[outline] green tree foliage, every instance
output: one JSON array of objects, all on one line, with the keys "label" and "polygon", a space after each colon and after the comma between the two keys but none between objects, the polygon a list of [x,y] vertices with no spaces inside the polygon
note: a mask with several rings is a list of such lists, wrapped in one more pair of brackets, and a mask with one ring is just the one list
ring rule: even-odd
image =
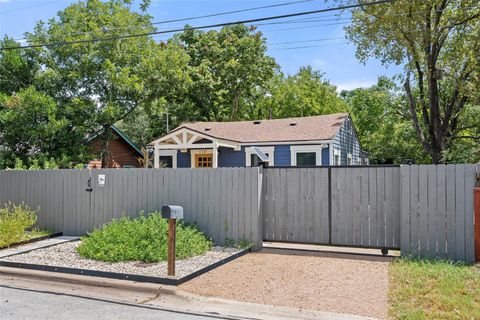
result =
[{"label": "green tree foliage", "polygon": [[261,33],[252,28],[242,25],[223,27],[220,31],[210,31],[206,32],[190,29],[176,36],[174,40],[183,46],[190,58],[189,64],[192,83],[188,92],[188,101],[181,106],[187,110],[190,120],[236,120],[244,118],[248,110],[245,104],[255,96],[257,90],[265,87],[277,69],[277,65],[274,59],[266,55],[266,40]]},{"label": "green tree foliage", "polygon": [[344,91],[340,94],[348,105],[348,109],[351,115],[357,129],[357,133],[363,149],[368,150],[371,163],[403,163],[409,161],[413,161],[416,163],[428,163],[429,159],[419,143],[417,142],[415,132],[412,126],[409,114],[404,102],[404,96],[392,80],[384,77],[380,77],[377,84],[369,88],[360,88],[349,91]]},{"label": "green tree foliage", "polygon": [[[0,146],[0,159],[2,167],[14,167],[21,162],[28,167],[36,162],[40,167],[52,158],[63,162],[63,164],[69,166],[72,161],[81,159],[84,147],[72,144],[73,141],[78,141],[83,137],[77,136],[76,132],[71,130],[69,121],[64,115],[53,98],[42,92],[37,91],[34,87],[29,87],[9,96],[4,95],[0,100]],[[67,156],[75,154],[75,159],[71,159]]]},{"label": "green tree foliage", "polygon": [[[66,41],[78,41],[74,44],[43,47],[36,50],[43,70],[39,81],[46,92],[50,94],[62,105],[74,105],[72,117],[86,123],[90,130],[108,127],[124,117],[140,103],[144,97],[144,61],[149,60],[157,45],[151,37],[135,37],[118,40],[86,42],[80,41],[123,35],[127,33],[141,33],[154,31],[149,15],[133,12],[130,8],[130,1],[122,1],[112,0],[105,2],[99,0],[79,1],[59,12],[57,19],[50,19],[47,23],[39,22],[33,33],[28,34],[29,43],[54,43]],[[103,130],[104,134],[102,153],[102,160],[106,159],[106,146],[109,130]]]},{"label": "green tree foliage", "polygon": [[[446,0],[429,0],[421,1],[397,0],[387,4],[365,6],[354,10],[352,24],[346,29],[348,36],[357,46],[357,56],[362,62],[371,57],[379,58],[386,64],[392,63],[405,66],[404,85],[409,111],[418,140],[435,163],[442,162],[445,151],[452,147],[457,136],[462,136],[463,126],[461,122],[466,107],[469,103],[478,105],[475,95],[478,90],[480,63],[478,56],[480,49],[480,10],[477,0],[450,1]],[[339,0],[345,3],[358,3],[363,2],[356,0]]]},{"label": "green tree foliage", "polygon": [[[39,68],[39,65],[34,56],[31,50],[7,50],[5,51],[0,51],[0,93],[9,94],[20,91],[20,89],[25,88],[33,84],[35,75]],[[14,40],[6,36],[0,43],[0,47],[9,47],[19,45]]]},{"label": "green tree foliage", "polygon": [[314,70],[311,66],[301,67],[297,74],[286,76],[279,74],[270,82],[269,91],[263,91],[262,96],[256,104],[258,109],[256,112],[259,118],[276,118],[299,117],[344,112],[348,109],[346,105],[339,97],[336,91],[336,87],[332,85],[324,78],[324,73]]}]

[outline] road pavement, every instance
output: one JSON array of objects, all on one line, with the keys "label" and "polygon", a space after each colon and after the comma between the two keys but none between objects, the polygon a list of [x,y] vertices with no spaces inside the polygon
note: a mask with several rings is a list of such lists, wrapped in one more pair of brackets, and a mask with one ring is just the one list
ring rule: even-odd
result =
[{"label": "road pavement", "polygon": [[163,319],[180,320],[199,320],[224,319],[219,317],[191,314],[172,311],[167,311],[147,306],[142,306],[110,301],[106,301],[89,298],[77,297],[64,294],[47,293],[7,287],[0,285],[0,315],[3,320],[58,319],[80,320],[103,319],[142,319],[147,320],[151,319],[159,320]]}]

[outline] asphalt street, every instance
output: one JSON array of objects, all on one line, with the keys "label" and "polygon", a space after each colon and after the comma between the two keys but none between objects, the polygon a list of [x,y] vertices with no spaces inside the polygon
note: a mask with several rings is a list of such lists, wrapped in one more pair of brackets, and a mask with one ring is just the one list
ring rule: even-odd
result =
[{"label": "asphalt street", "polygon": [[155,319],[182,320],[225,319],[220,317],[199,315],[162,310],[152,307],[108,301],[104,301],[95,299],[78,297],[62,294],[39,292],[5,287],[0,285],[0,314],[2,320],[47,319],[53,320],[58,319],[81,320],[86,319],[90,320],[97,319],[146,319],[144,320]]}]

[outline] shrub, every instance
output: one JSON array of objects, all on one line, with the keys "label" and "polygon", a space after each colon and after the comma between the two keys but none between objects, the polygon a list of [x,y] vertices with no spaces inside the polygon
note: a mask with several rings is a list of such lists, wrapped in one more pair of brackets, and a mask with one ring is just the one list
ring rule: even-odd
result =
[{"label": "shrub", "polygon": [[[116,219],[99,229],[97,229],[87,236],[82,238],[81,244],[77,247],[77,251],[81,256],[86,258],[108,262],[132,261],[155,262],[167,260],[167,254],[168,224],[167,220],[162,218],[160,213],[155,212],[147,216],[141,215],[137,218],[133,219],[126,217]],[[176,245],[176,258],[182,259],[197,255],[203,254],[211,248],[212,242],[200,231],[193,225],[188,224],[181,222],[177,222]]]},{"label": "shrub", "polygon": [[17,204],[9,203],[0,208],[0,247],[7,247],[22,240],[25,234],[26,229],[31,228],[36,223],[37,219],[36,212],[23,204]]}]

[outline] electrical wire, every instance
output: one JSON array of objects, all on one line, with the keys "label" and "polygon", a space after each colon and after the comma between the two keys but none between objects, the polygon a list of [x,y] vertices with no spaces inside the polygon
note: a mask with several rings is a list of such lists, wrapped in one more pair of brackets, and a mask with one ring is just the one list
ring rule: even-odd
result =
[{"label": "electrical wire", "polygon": [[50,1],[33,5],[28,6],[14,9],[7,11],[0,11],[0,15],[2,15],[14,12],[20,11],[31,8],[43,6],[48,5],[54,3],[61,2],[61,0],[53,0],[55,1]]},{"label": "electrical wire", "polygon": [[[249,24],[253,22],[258,22],[306,15],[324,12],[328,12],[375,5],[391,3],[394,0],[381,0],[373,2],[335,7],[323,9],[299,12],[253,19],[242,20],[234,22],[229,22],[193,27],[188,28],[194,30],[208,29],[218,27],[228,26],[242,24]],[[23,46],[5,47],[0,48],[0,51],[18,49],[33,48],[57,46],[104,41],[109,41],[116,40],[160,34],[164,34],[185,31],[185,27],[181,29],[176,29],[161,31],[148,32],[144,33],[132,34],[99,38],[78,40],[57,42],[37,44],[27,45]]]},{"label": "electrical wire", "polygon": [[276,48],[268,49],[269,51],[276,50],[286,50],[301,49],[312,48],[328,46],[333,45],[343,45],[350,44],[347,42],[342,42],[338,43],[332,43],[319,45],[305,46],[299,46],[280,48]]}]

